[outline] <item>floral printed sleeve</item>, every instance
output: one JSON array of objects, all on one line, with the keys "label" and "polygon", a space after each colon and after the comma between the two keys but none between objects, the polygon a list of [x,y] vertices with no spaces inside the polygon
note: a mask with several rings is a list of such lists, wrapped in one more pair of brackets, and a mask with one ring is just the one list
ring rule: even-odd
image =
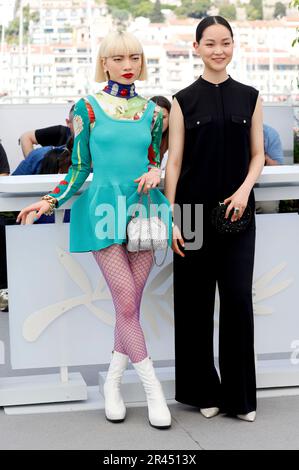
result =
[{"label": "floral printed sleeve", "polygon": [[152,132],[152,142],[149,148],[148,155],[149,162],[148,167],[149,171],[152,168],[160,168],[160,148],[162,136],[163,120],[163,115],[162,110],[158,107],[156,107],[154,114],[152,129],[151,134]]},{"label": "floral printed sleeve", "polygon": [[74,111],[73,125],[74,127],[74,142],[72,154],[72,163],[64,180],[61,181],[49,195],[53,197],[57,200],[57,207],[59,207],[74,195],[80,188],[89,175],[91,170],[91,157],[89,147],[89,138],[90,132],[88,111],[86,107],[84,99],[80,99],[76,104]]}]

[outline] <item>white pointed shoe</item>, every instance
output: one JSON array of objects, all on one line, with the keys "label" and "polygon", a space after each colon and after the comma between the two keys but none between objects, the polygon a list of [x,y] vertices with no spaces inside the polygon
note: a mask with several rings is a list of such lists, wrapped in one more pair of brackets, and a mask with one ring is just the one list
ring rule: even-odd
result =
[{"label": "white pointed shoe", "polygon": [[253,411],[246,414],[238,414],[237,417],[242,420],[244,420],[250,422],[254,422],[256,418],[256,411]]},{"label": "white pointed shoe", "polygon": [[217,407],[211,407],[207,408],[202,408],[200,409],[200,413],[206,418],[210,418],[216,416],[219,412],[219,408]]},{"label": "white pointed shoe", "polygon": [[165,429],[171,427],[171,415],[166,402],[161,384],[157,378],[154,369],[151,359],[148,357],[137,363],[132,363],[143,385],[147,400],[149,421],[151,426],[160,429]]},{"label": "white pointed shoe", "polygon": [[105,410],[106,420],[116,423],[124,421],[126,414],[126,408],[120,392],[120,387],[122,376],[127,366],[128,362],[128,356],[116,351],[112,352],[112,357],[106,378],[103,389],[104,393],[105,403]]}]

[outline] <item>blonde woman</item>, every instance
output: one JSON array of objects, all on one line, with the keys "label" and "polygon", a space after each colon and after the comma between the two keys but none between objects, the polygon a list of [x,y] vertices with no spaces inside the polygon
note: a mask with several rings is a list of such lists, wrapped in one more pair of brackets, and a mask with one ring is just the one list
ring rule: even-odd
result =
[{"label": "blonde woman", "polygon": [[[126,245],[126,225],[129,218],[121,213],[119,202],[138,203],[140,192],[147,193],[150,189],[152,202],[170,205],[157,187],[160,181],[160,146],[162,130],[162,114],[156,104],[138,95],[134,83],[135,79],[145,80],[147,76],[145,57],[140,43],[132,34],[115,32],[106,36],[101,43],[97,60],[96,81],[100,83],[108,80],[107,86],[97,94],[78,100],[74,112],[74,146],[72,156],[72,165],[67,175],[50,194],[43,197],[41,201],[22,210],[17,221],[24,223],[30,212],[37,211],[36,217],[51,213],[54,207],[59,207],[78,191],[93,167],[93,180],[89,187],[73,204],[71,213],[70,236],[70,252],[86,252],[91,251],[105,278],[112,295],[116,316],[114,349],[104,388],[106,418],[114,423],[125,420],[126,410],[120,391],[121,378],[130,358],[142,382],[146,393],[150,424],[157,428],[168,428],[171,424],[171,416],[164,397],[161,385],[156,376],[151,360],[148,355],[143,332],[139,320],[142,293],[153,264],[151,251],[142,251],[138,254],[128,252]],[[169,245],[171,245],[171,215],[166,220],[169,231]]]}]

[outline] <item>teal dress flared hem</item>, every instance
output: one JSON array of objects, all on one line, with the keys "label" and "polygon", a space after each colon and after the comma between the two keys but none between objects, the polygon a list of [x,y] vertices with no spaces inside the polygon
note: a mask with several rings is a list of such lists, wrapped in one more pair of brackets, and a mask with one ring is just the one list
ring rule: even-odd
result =
[{"label": "teal dress flared hem", "polygon": [[[137,185],[133,192],[127,196],[122,193],[126,200],[126,207],[128,210],[120,216],[119,212],[107,216],[106,219],[107,224],[103,223],[103,218],[99,217],[99,222],[93,217],[89,217],[85,199],[89,199],[88,190],[84,193],[74,202],[71,213],[72,236],[70,238],[70,252],[83,252],[98,251],[114,244],[122,245],[127,243],[127,225],[131,218],[133,210],[137,210],[137,216],[141,215],[146,217],[157,214],[167,227],[168,246],[172,246],[172,215],[169,201],[157,187],[150,190],[150,196],[151,202],[150,211],[148,211],[148,196],[137,192]],[[80,233],[80,227],[82,230],[82,223],[84,223],[85,229],[85,234],[84,238],[75,235]],[[98,207],[91,207],[92,203],[89,208],[94,214]],[[109,231],[109,221],[114,230]],[[101,226],[101,232],[97,226],[99,223]],[[109,190],[111,195],[111,186]]]}]

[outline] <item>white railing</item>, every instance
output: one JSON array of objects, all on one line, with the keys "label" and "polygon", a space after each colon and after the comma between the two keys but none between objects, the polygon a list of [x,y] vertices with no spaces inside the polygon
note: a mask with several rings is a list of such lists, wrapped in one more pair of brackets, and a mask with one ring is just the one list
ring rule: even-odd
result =
[{"label": "white railing", "polygon": [[[39,104],[66,103],[79,100],[81,96],[75,95],[49,95],[43,96],[39,94],[38,96],[31,95],[27,96],[7,95],[0,96],[0,104]],[[261,96],[265,104],[275,104],[299,106],[299,88],[297,93],[271,93],[261,92]],[[144,97],[148,97],[148,98],[154,94],[159,95],[165,95],[165,89],[162,89],[160,84],[155,85],[154,83],[147,88],[140,88]],[[177,92],[178,90],[171,89],[171,93],[168,91],[168,96]],[[88,93],[93,93],[93,90],[89,89]]]}]

